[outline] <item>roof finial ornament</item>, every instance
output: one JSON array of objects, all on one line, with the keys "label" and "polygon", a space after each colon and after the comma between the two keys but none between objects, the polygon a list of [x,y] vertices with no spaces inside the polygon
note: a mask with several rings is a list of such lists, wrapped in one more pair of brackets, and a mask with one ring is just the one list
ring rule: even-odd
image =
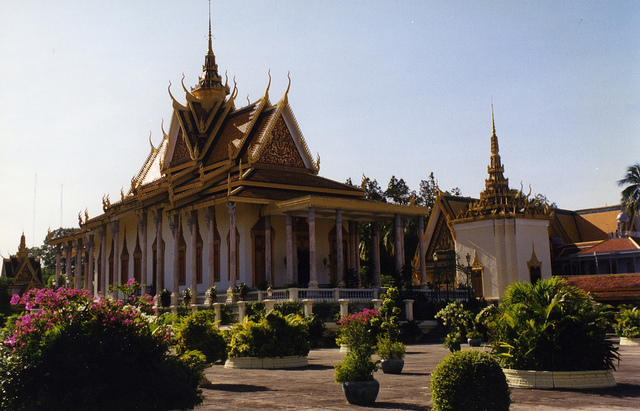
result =
[{"label": "roof finial ornament", "polygon": [[151,151],[154,152],[156,151],[156,149],[153,144],[152,139],[152,133],[150,130],[149,138],[149,142],[151,146]]},{"label": "roof finial ornament", "polygon": [[212,47],[212,39],[211,20],[211,1],[209,0],[209,23],[208,42],[208,53],[209,53],[213,54]]},{"label": "roof finial ornament", "polygon": [[492,122],[492,136],[496,136],[495,128],[494,113],[493,106],[493,102],[491,102],[491,106]]}]

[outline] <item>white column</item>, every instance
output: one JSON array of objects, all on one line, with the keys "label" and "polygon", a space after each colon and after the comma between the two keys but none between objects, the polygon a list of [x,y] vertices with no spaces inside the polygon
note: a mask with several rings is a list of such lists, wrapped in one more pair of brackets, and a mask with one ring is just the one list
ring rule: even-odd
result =
[{"label": "white column", "polygon": [[162,244],[163,240],[162,235],[162,209],[157,209],[153,218],[154,223],[156,227],[156,285],[155,283],[156,291],[156,296],[160,293],[164,287],[164,254],[162,251]]},{"label": "white column", "polygon": [[336,210],[336,251],[337,265],[336,263],[337,271],[337,278],[339,286],[345,286],[344,277],[344,261],[343,252],[344,254],[343,246],[342,223],[342,210]]},{"label": "white column", "polygon": [[138,214],[138,226],[140,231],[141,245],[141,267],[140,280],[143,296],[146,292],[146,288],[148,283],[147,272],[147,262],[148,252],[147,245],[148,247],[147,236],[147,215],[146,211],[142,211],[142,212]]},{"label": "white column", "polygon": [[198,226],[198,211],[193,209],[190,215],[187,220],[191,235],[191,264],[190,287],[192,294],[192,299],[191,303],[193,306],[196,302],[197,293],[197,248]]},{"label": "white column", "polygon": [[289,283],[293,282],[293,271],[294,267],[293,248],[293,229],[292,216],[290,212],[287,212],[285,216],[286,224],[286,254],[287,264],[286,268],[287,276],[287,282]]},{"label": "white column", "polygon": [[229,260],[230,279],[229,288],[231,289],[235,287],[238,278],[237,273],[237,269],[236,258],[238,250],[237,250],[236,227],[236,202],[228,202],[227,205],[229,213],[230,224],[229,225],[230,229],[229,238],[229,245],[230,249],[229,256],[230,262]]},{"label": "white column", "polygon": [[66,278],[65,283],[65,287],[70,287],[69,283],[71,278],[72,271],[71,273],[72,259],[72,242],[68,240],[66,247],[66,259],[65,274]]},{"label": "white column", "polygon": [[207,289],[215,285],[215,256],[214,252],[215,242],[215,207],[211,206],[205,215],[205,220],[207,224],[208,242],[208,264],[207,275],[208,279],[207,284]]},{"label": "white column", "polygon": [[374,266],[373,277],[373,282],[374,286],[379,287],[381,286],[381,276],[380,253],[380,233],[379,226],[377,222],[372,223],[373,236],[372,240],[373,262]]},{"label": "white column", "polygon": [[94,278],[94,234],[88,234],[87,245],[87,262],[85,272],[85,289],[89,291],[93,294],[94,290],[93,282]]},{"label": "white column", "polygon": [[98,292],[102,294],[100,295],[107,296],[107,283],[108,269],[107,246],[107,231],[105,226],[101,226],[98,232],[100,239],[101,255],[101,259],[100,263],[101,267],[101,279],[99,279]]},{"label": "white column", "polygon": [[119,220],[115,220],[112,224],[111,230],[112,234],[114,251],[113,276],[113,284],[119,284],[120,282],[119,274],[120,262],[119,239]]},{"label": "white column", "polygon": [[55,272],[55,282],[54,289],[57,289],[59,286],[59,280],[61,272],[61,253],[62,255],[61,245],[57,244],[55,248],[56,261]]},{"label": "white column", "polygon": [[419,252],[420,254],[419,262],[420,278],[420,285],[426,285],[426,255],[424,233],[424,216],[419,216],[418,219]]},{"label": "white column", "polygon": [[78,238],[75,242],[76,258],[75,270],[74,283],[74,287],[79,290],[82,289],[82,264],[83,244],[82,239]]},{"label": "white column", "polygon": [[309,225],[309,265],[310,275],[309,288],[317,288],[318,286],[317,276],[316,253],[316,235],[315,212],[315,208],[311,207],[308,211],[309,215]]},{"label": "white column", "polygon": [[394,219],[395,235],[395,268],[397,273],[400,273],[402,269],[403,254],[402,245],[402,240],[403,234],[401,217],[397,214]]},{"label": "white column", "polygon": [[273,285],[272,270],[272,254],[271,223],[269,215],[265,215],[264,219],[265,227],[265,278],[268,285]]}]

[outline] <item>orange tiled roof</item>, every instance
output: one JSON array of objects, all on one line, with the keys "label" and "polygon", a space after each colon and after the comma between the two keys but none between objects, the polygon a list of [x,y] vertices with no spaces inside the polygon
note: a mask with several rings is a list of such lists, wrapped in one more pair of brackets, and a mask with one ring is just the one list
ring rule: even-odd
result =
[{"label": "orange tiled roof", "polygon": [[631,251],[635,251],[640,250],[640,248],[636,242],[631,238],[616,238],[603,241],[585,250],[581,250],[578,254],[586,254],[599,253],[610,252]]},{"label": "orange tiled roof", "polygon": [[593,294],[596,300],[640,300],[640,274],[610,274],[606,275],[578,276],[570,276],[564,277],[569,284],[582,289]]}]

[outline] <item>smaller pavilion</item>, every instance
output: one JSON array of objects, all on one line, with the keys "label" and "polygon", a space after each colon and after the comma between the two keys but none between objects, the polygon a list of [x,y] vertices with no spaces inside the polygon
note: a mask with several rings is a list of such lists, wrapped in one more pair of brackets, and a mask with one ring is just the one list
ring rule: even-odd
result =
[{"label": "smaller pavilion", "polygon": [[2,270],[0,276],[13,279],[13,283],[10,288],[11,294],[23,294],[33,288],[43,288],[44,286],[42,278],[40,262],[34,256],[29,256],[24,233],[23,232],[17,254],[3,259]]}]

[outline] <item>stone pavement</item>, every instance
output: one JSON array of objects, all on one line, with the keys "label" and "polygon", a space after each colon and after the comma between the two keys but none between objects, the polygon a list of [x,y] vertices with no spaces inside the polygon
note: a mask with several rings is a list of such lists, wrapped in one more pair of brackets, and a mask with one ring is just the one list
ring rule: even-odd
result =
[{"label": "stone pavement", "polygon": [[[283,370],[256,370],[224,369],[220,363],[207,369],[206,374],[211,384],[202,388],[206,402],[195,410],[335,410],[374,409],[397,410],[431,410],[431,404],[429,386],[430,374],[438,363],[448,354],[448,350],[440,344],[417,344],[408,346],[403,373],[399,375],[390,375],[378,371],[374,376],[380,383],[380,391],[375,405],[370,408],[354,406],[347,403],[340,386],[333,379],[333,367],[343,356],[337,348],[311,350],[309,354],[309,366],[301,369]],[[640,347],[623,347],[619,348],[622,359],[615,374],[617,386],[613,388],[583,391],[512,389],[512,411],[530,410],[542,411],[561,410],[640,410]]]}]

